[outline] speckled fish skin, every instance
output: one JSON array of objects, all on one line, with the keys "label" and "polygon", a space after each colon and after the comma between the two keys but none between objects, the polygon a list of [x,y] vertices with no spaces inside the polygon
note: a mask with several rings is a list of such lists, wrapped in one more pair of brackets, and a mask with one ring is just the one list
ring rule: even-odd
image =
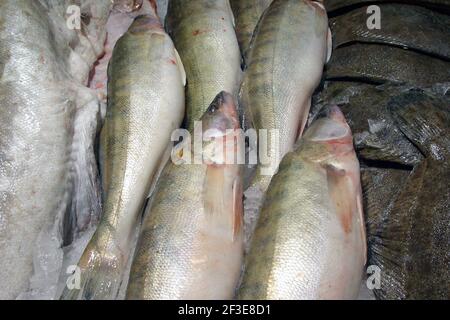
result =
[{"label": "speckled fish skin", "polygon": [[299,142],[298,148],[284,157],[278,172],[271,181],[246,261],[243,279],[238,295],[239,299],[353,299],[357,297],[361,282],[366,253],[366,243],[362,207],[362,200],[358,160],[353,149],[351,133],[343,115],[337,107],[332,107],[328,118],[316,120]]},{"label": "speckled fish skin", "polygon": [[82,282],[80,290],[65,290],[61,299],[114,299],[119,288],[121,277],[129,257],[131,239],[153,180],[157,178],[158,169],[168,159],[164,156],[171,146],[170,138],[173,131],[178,128],[182,121],[184,113],[184,89],[183,68],[170,38],[164,31],[157,16],[149,14],[137,17],[124,36],[120,38],[114,49],[108,72],[108,106],[105,124],[101,132],[100,153],[103,188],[105,194],[103,216],[97,229],[79,261]]},{"label": "speckled fish skin", "polygon": [[[71,211],[71,204],[79,210],[83,207],[87,212],[86,221],[75,221],[82,227],[89,223],[91,210],[95,211],[83,196],[96,196],[91,194],[75,196],[77,172],[76,166],[80,165],[86,179],[80,184],[82,192],[94,192],[87,185],[95,180],[96,167],[90,167],[78,162],[79,158],[93,159],[93,154],[89,156],[81,143],[80,134],[91,135],[76,125],[80,113],[91,113],[95,119],[96,109],[95,95],[90,97],[83,85],[87,81],[89,69],[95,61],[106,35],[100,24],[106,21],[109,1],[98,1],[90,7],[98,15],[79,30],[67,29],[65,13],[70,1],[45,0],[37,1],[20,0],[15,1],[0,1],[0,223],[0,299],[14,299],[28,288],[29,280],[33,272],[33,255],[41,234],[49,228],[55,232],[52,244],[57,248],[62,247],[65,227],[62,223],[67,214],[74,220],[79,212]],[[89,117],[84,119],[95,128],[95,120]],[[86,17],[92,17],[88,9]],[[83,7],[89,1],[82,1]]]},{"label": "speckled fish skin", "polygon": [[269,6],[273,0],[248,0],[244,1],[240,0],[229,0],[234,14],[235,22],[235,27],[237,38],[241,51],[243,57],[245,62],[250,46],[252,38],[254,32],[258,22],[264,12]]},{"label": "speckled fish skin", "polygon": [[[342,9],[351,9],[351,7],[372,4],[389,3],[393,0],[324,0],[325,7],[329,12]],[[450,13],[450,0],[398,0],[395,2],[403,2],[406,4],[415,4],[436,9],[443,9]]]},{"label": "speckled fish skin", "polygon": [[[192,164],[186,163],[176,164],[169,162],[162,173],[143,222],[141,232],[131,270],[126,299],[215,299],[232,299],[241,272],[243,253],[242,194],[241,168],[236,164]],[[226,129],[239,129],[239,122],[232,96],[227,93],[220,93],[202,118],[203,130],[215,129],[224,134]],[[203,155],[210,159],[204,149]],[[235,150],[240,150],[239,144]]]},{"label": "speckled fish skin", "polygon": [[419,51],[428,54],[446,59],[450,59],[450,20],[447,15],[443,14],[418,6],[399,4],[392,3],[392,4],[379,5],[381,11],[382,23],[382,29],[368,29],[367,24],[368,15],[366,6],[329,20],[333,33],[333,47],[336,48],[354,42],[366,42],[388,44]]},{"label": "speckled fish skin", "polygon": [[[320,3],[307,0],[274,0],[258,24],[249,56],[249,64],[241,87],[240,100],[248,121],[254,129],[279,130],[279,162],[286,153],[291,150],[297,138],[303,131],[310,107],[312,94],[320,82],[324,65],[329,57],[331,48],[327,15]],[[256,175],[252,184],[264,193],[272,175],[263,175],[259,165]],[[268,155],[274,158],[276,154],[273,148],[274,144],[269,134],[268,145]]]},{"label": "speckled fish skin", "polygon": [[447,62],[440,59],[395,47],[376,44],[352,44],[352,45],[336,49],[327,67],[326,79],[349,79],[358,81],[380,83],[406,83],[418,86],[430,86],[436,83],[445,82],[450,78],[450,69]]},{"label": "speckled fish skin", "polygon": [[186,101],[186,126],[190,131],[194,126],[194,122],[200,119],[217,93],[223,90],[236,96],[241,79],[241,57],[233,23],[233,15],[228,0],[194,0],[190,1],[180,0],[170,0],[168,6],[166,21],[166,28],[171,36],[180,55],[186,69],[187,78]]},{"label": "speckled fish skin", "polygon": [[370,263],[381,268],[381,289],[374,291],[378,299],[449,299],[450,291],[448,286],[450,257],[450,211],[449,188],[450,170],[449,160],[450,152],[450,114],[447,103],[435,97],[427,96],[417,90],[412,90],[392,99],[390,103],[390,109],[398,125],[404,134],[419,147],[426,157],[420,164],[416,166],[399,194],[396,198],[388,215],[384,217],[378,233],[373,236],[377,240],[372,243]]}]

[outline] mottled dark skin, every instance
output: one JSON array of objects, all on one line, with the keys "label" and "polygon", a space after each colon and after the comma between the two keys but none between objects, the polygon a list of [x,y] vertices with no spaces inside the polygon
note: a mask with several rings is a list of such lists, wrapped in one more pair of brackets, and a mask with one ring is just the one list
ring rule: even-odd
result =
[{"label": "mottled dark skin", "polygon": [[381,5],[380,4],[382,29],[368,29],[367,24],[368,15],[366,6],[357,9],[336,17],[330,20],[330,26],[333,32],[333,49],[355,42],[365,42],[372,43],[387,44],[405,48],[449,60],[450,56],[450,20],[447,15],[443,14],[418,6],[412,6],[401,4],[390,3]]},{"label": "mottled dark skin", "polygon": [[442,10],[440,11],[450,12],[450,0],[387,0],[324,0],[325,6],[328,12],[332,12],[332,14],[338,14],[339,12],[346,11],[365,5],[373,4],[398,2],[399,3],[415,4],[419,5],[433,9]]},{"label": "mottled dark skin", "polygon": [[349,82],[326,82],[324,89],[314,98],[314,107],[312,111],[312,119],[323,108],[329,105],[336,104],[340,106],[342,111],[347,119],[354,135],[355,146],[360,159],[366,161],[379,161],[409,166],[412,166],[421,162],[422,156],[418,149],[413,145],[395,125],[391,115],[387,107],[387,103],[391,97],[408,88],[394,85],[388,87],[388,85],[377,87],[373,85]]},{"label": "mottled dark skin", "polygon": [[326,75],[326,79],[350,79],[358,81],[377,83],[404,83],[419,86],[429,86],[436,83],[445,82],[450,78],[450,72],[449,63],[443,60],[392,46],[380,45],[378,44],[356,43],[351,45],[339,48],[334,51],[331,59],[327,66]]},{"label": "mottled dark skin", "polygon": [[378,299],[449,299],[450,293],[448,284],[450,277],[449,267],[450,261],[449,241],[450,237],[450,187],[448,183],[450,179],[450,129],[450,113],[447,105],[440,99],[425,95],[419,91],[412,90],[392,99],[388,105],[397,125],[408,138],[425,154],[426,158],[416,166],[393,204],[390,214],[384,217],[380,224],[381,228],[376,235],[378,239],[373,242],[369,264],[378,265],[381,269],[381,290],[374,290]]}]

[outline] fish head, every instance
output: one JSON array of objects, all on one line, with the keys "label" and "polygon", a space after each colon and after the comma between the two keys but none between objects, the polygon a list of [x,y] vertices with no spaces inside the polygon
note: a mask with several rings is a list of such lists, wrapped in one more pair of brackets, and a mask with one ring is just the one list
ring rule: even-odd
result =
[{"label": "fish head", "polygon": [[206,163],[218,165],[228,163],[228,157],[235,156],[239,150],[239,145],[238,140],[241,136],[240,124],[237,109],[232,95],[222,90],[215,98],[201,118],[203,139],[203,158]]},{"label": "fish head", "polygon": [[155,33],[160,33],[164,34],[164,30],[162,25],[159,19],[156,15],[150,14],[143,14],[145,15],[140,15],[135,18],[128,31],[132,34]]},{"label": "fish head", "polygon": [[353,141],[351,130],[341,110],[337,106],[333,106],[327,109],[327,116],[314,121],[305,133],[301,141],[300,146],[304,155],[308,160],[326,165],[333,165],[337,162],[343,161],[348,155],[353,156],[354,154]]}]

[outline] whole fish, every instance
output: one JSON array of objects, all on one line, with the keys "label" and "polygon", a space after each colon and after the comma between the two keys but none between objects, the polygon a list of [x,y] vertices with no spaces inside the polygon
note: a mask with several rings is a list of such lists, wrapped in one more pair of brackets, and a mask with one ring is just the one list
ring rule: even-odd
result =
[{"label": "whole fish", "polygon": [[241,58],[239,47],[234,29],[233,15],[228,0],[194,0],[190,1],[180,0],[170,0],[168,6],[166,20],[166,28],[171,36],[180,55],[186,69],[187,79],[186,102],[186,127],[190,130],[194,128],[194,122],[200,119],[217,93],[223,90],[236,96],[241,78]]},{"label": "whole fish", "polygon": [[394,83],[406,83],[418,86],[428,86],[436,83],[449,81],[450,73],[449,63],[440,59],[395,47],[376,44],[354,44],[352,45],[340,48],[334,51],[333,55],[327,67],[326,77],[328,80],[333,79],[348,79],[368,82],[383,83],[387,82]]},{"label": "whole fish", "polygon": [[178,128],[182,121],[184,113],[184,69],[170,38],[164,31],[156,14],[148,14],[136,17],[129,29],[118,41],[114,49],[108,71],[108,107],[104,126],[101,133],[100,150],[101,173],[103,182],[104,202],[103,216],[96,231],[84,252],[78,264],[81,271],[81,290],[65,288],[62,299],[112,299],[116,297],[129,254],[131,239],[152,183],[157,179],[159,168],[164,165],[168,158],[171,145],[170,138],[173,131]]},{"label": "whole fish", "polygon": [[282,161],[278,172],[271,181],[245,264],[245,269],[242,282],[238,295],[239,299],[353,299],[357,297],[361,282],[366,253],[366,245],[359,168],[359,164],[353,148],[351,131],[338,107],[332,107],[328,118],[316,120],[301,139],[296,150],[287,154]]},{"label": "whole fish", "polygon": [[411,90],[392,99],[390,103],[390,109],[397,124],[404,134],[419,147],[426,157],[413,171],[395,200],[389,214],[383,218],[379,232],[372,237],[377,240],[372,243],[372,253],[370,263],[381,268],[381,288],[374,291],[378,299],[449,299],[450,291],[448,286],[450,258],[450,204],[449,193],[450,167],[449,163],[450,149],[450,114],[447,103],[441,99],[425,95],[418,90]]},{"label": "whole fish", "polygon": [[449,60],[450,58],[450,20],[447,15],[443,14],[418,6],[391,3],[389,4],[379,5],[382,19],[382,28],[369,29],[367,25],[368,16],[367,11],[368,7],[359,8],[348,13],[341,15],[330,20],[330,24],[333,34],[333,47],[335,48],[355,42],[365,42],[387,44],[418,51]]},{"label": "whole fish", "polygon": [[[306,0],[275,0],[266,11],[258,24],[254,37],[252,48],[249,54],[248,65],[241,88],[240,101],[251,127],[255,129],[260,135],[262,129],[268,130],[267,149],[267,156],[271,159],[269,164],[260,162],[252,186],[258,190],[265,192],[275,169],[284,155],[291,150],[297,138],[301,135],[304,128],[310,107],[312,94],[320,82],[324,65],[331,54],[331,34],[328,27],[327,15],[322,5],[317,2]],[[278,140],[274,134],[276,129],[280,135]]]},{"label": "whole fish", "polygon": [[253,35],[258,22],[264,12],[269,6],[273,0],[249,0],[245,1],[239,0],[230,0],[230,4],[232,8],[234,14],[235,20],[235,26],[237,38],[241,51],[243,57],[245,62],[250,46]]},{"label": "whole fish", "polygon": [[[203,128],[203,139],[208,138],[209,142],[203,147],[203,162],[198,164],[188,162],[184,157],[192,152],[187,150],[190,139],[185,140],[176,146],[173,153],[176,163],[169,162],[163,172],[147,209],[131,270],[127,293],[127,299],[232,299],[238,281],[241,269],[243,252],[242,203],[242,181],[239,164],[223,162],[223,158],[218,157],[221,148],[225,146],[225,154],[231,154],[242,151],[242,144],[233,139],[233,134],[239,142],[239,121],[233,98],[229,93],[221,92],[214,100],[202,118]],[[220,143],[226,137],[225,145]]]},{"label": "whole fish", "polygon": [[[353,7],[359,7],[363,5],[373,4],[378,5],[381,3],[389,3],[394,2],[391,0],[324,0],[325,8],[330,12],[338,10],[350,10],[355,8]],[[450,12],[450,0],[396,0],[395,2],[403,3],[408,5],[411,4],[415,4],[427,7],[434,9],[444,10],[446,12]]]},{"label": "whole fish", "polygon": [[78,29],[72,24],[74,15],[66,14],[73,1],[59,0],[43,0],[37,1],[20,0],[16,1],[0,1],[0,239],[0,299],[14,299],[29,288],[29,279],[40,270],[44,270],[34,282],[33,289],[52,291],[57,281],[62,261],[62,246],[71,242],[76,235],[94,222],[100,209],[97,170],[93,148],[93,140],[96,132],[99,107],[95,94],[86,88],[90,69],[102,51],[106,33],[105,26],[111,3],[107,0],[95,1],[84,0],[79,2],[83,20]]},{"label": "whole fish", "polygon": [[329,105],[337,104],[344,114],[353,133],[355,146],[359,159],[367,163],[380,162],[410,167],[402,169],[411,169],[423,159],[422,154],[397,127],[388,108],[388,102],[400,92],[409,90],[410,86],[388,85],[375,86],[369,84],[341,81],[332,82],[326,81],[322,91],[314,97],[314,107],[311,113],[313,118]]}]

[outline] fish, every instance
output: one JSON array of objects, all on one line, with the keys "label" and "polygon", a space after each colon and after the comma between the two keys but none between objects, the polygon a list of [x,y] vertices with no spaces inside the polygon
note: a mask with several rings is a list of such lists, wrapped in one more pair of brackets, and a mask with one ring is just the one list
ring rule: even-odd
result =
[{"label": "fish", "polygon": [[341,79],[381,84],[386,82],[399,84],[404,83],[416,86],[430,86],[436,83],[447,82],[450,77],[449,63],[440,59],[410,51],[386,45],[372,44],[362,44],[358,43],[337,49],[336,49],[327,67],[326,74],[326,80]]},{"label": "fish", "polygon": [[[147,207],[132,265],[127,290],[127,299],[133,300],[140,299],[150,300],[207,299],[220,300],[233,298],[241,269],[243,256],[242,197],[242,179],[241,166],[237,161],[223,162],[224,158],[219,156],[225,149],[225,156],[239,154],[243,148],[239,119],[233,96],[229,93],[221,92],[215,98],[202,118],[203,150],[200,154],[191,151],[190,143],[191,139],[185,139],[174,147],[172,155],[159,180],[150,203]],[[191,159],[199,156],[201,161],[194,164]]]},{"label": "fish", "polygon": [[441,99],[425,95],[418,88],[393,97],[388,106],[399,128],[425,154],[425,159],[415,167],[392,205],[390,213],[383,218],[379,232],[373,235],[372,254],[369,263],[381,269],[380,288],[373,291],[378,299],[449,299],[449,289],[448,285],[450,256],[449,240],[450,234],[450,202],[449,198],[450,190],[448,182],[450,178],[449,158],[450,154],[450,115],[447,104],[443,103]]},{"label": "fish", "polygon": [[403,48],[427,54],[447,60],[450,59],[450,22],[447,15],[418,6],[393,3],[378,5],[380,9],[382,20],[382,29],[369,29],[367,25],[368,16],[367,11],[368,7],[362,7],[345,14],[336,17],[329,20],[333,35],[333,49],[351,44],[357,42],[363,42],[394,45]]},{"label": "fish", "polygon": [[[265,163],[260,156],[255,176],[250,186],[254,189],[264,193],[276,168],[284,155],[291,150],[296,140],[302,134],[310,108],[312,94],[320,82],[324,65],[331,55],[331,35],[328,25],[327,15],[322,5],[317,2],[306,0],[274,0],[259,21],[254,37],[252,48],[249,53],[248,64],[240,90],[240,103],[244,113],[245,126],[256,130],[257,134],[261,134],[261,130],[267,130],[267,157],[270,163]],[[258,148],[263,148],[260,138]]]},{"label": "fish", "polygon": [[241,79],[241,57],[239,47],[234,29],[234,20],[230,5],[228,0],[195,0],[186,2],[185,0],[170,0],[168,6],[165,24],[167,30],[174,42],[186,69],[187,78],[186,97],[186,113],[185,126],[189,131],[194,128],[195,121],[199,121],[211,102],[220,91],[227,91],[236,96]]},{"label": "fish", "polygon": [[279,170],[270,183],[258,222],[251,242],[249,254],[246,256],[244,273],[241,286],[238,291],[238,299],[250,300],[281,299],[355,299],[359,291],[366,258],[366,242],[361,192],[359,163],[353,148],[351,131],[341,111],[335,106],[330,108],[328,116],[314,121],[299,141],[296,149],[285,156],[280,165]]},{"label": "fish", "polygon": [[171,39],[164,30],[155,12],[136,17],[126,33],[119,39],[113,51],[108,70],[108,105],[105,123],[100,136],[100,165],[104,198],[102,218],[94,234],[77,265],[80,271],[81,282],[79,290],[66,287],[60,299],[113,299],[117,296],[125,267],[129,258],[133,233],[139,221],[147,198],[162,168],[170,156],[172,132],[181,125],[184,114],[184,97],[185,71]]},{"label": "fish", "polygon": [[273,0],[249,0],[245,1],[237,0],[230,0],[230,4],[234,14],[235,20],[235,27],[237,38],[245,64],[246,57],[247,57],[253,35],[255,29],[259,20],[265,11],[269,6]]},{"label": "fish", "polygon": [[[61,248],[96,221],[100,210],[98,173],[93,150],[93,141],[98,125],[99,104],[94,93],[87,88],[90,68],[101,54],[106,34],[105,26],[111,3],[105,0],[97,1],[79,1],[81,19],[79,28],[70,28],[73,15],[66,14],[72,1],[58,0],[47,0],[35,1],[0,1],[0,98],[2,106],[0,110],[0,228],[0,299],[15,299],[32,287],[37,290],[51,290],[56,284],[63,257]],[[30,280],[44,267],[44,272],[31,284]]]},{"label": "fish", "polygon": [[362,83],[343,81],[327,81],[324,85],[324,89],[314,97],[314,106],[311,112],[311,120],[318,116],[321,110],[326,111],[327,106],[335,104],[339,106],[344,114],[353,133],[355,146],[359,159],[366,164],[381,163],[392,166],[403,166],[403,169],[408,170],[422,161],[423,156],[419,149],[412,144],[396,125],[388,108],[388,103],[392,97],[410,89],[410,86],[392,85],[387,84],[378,86]]},{"label": "fish", "polygon": [[[324,0],[325,6],[330,13],[335,14],[339,13],[341,11],[346,11],[363,6],[372,4],[377,5],[387,3],[391,3],[393,0]],[[443,10],[443,12],[450,12],[450,0],[397,0],[395,2],[407,4],[408,5],[415,4],[419,5],[433,9],[439,10]]]}]

